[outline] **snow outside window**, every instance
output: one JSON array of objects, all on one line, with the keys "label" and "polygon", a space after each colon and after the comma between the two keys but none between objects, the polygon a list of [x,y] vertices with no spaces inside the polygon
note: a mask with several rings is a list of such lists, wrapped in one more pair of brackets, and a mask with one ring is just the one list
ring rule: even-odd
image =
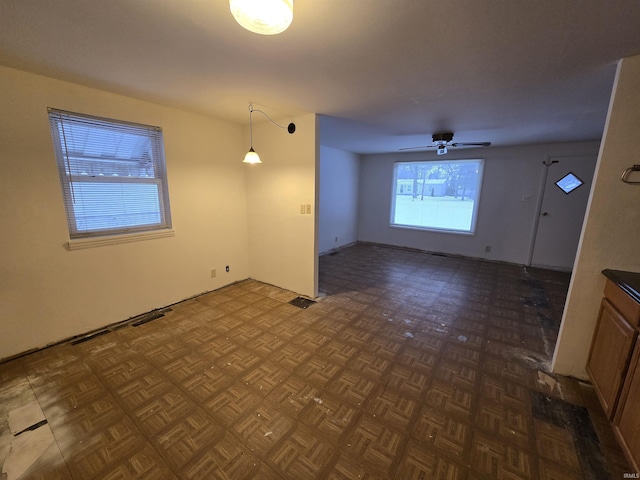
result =
[{"label": "snow outside window", "polygon": [[392,226],[442,231],[456,233],[472,234],[475,230],[484,160],[479,159],[466,160],[402,162],[395,163],[394,174],[394,186],[392,195],[391,222]]}]

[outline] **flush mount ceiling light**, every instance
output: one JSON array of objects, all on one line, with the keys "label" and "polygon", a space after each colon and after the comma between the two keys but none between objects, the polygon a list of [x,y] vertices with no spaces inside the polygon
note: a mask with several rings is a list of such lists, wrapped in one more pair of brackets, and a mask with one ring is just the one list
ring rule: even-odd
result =
[{"label": "flush mount ceiling light", "polygon": [[277,126],[281,128],[286,128],[289,134],[293,134],[296,129],[295,123],[289,123],[286,127],[278,124],[274,121],[264,112],[260,110],[255,110],[251,104],[249,104],[250,122],[250,148],[244,158],[243,163],[254,164],[258,164],[262,163],[262,162],[259,156],[255,151],[253,147],[252,140],[252,115],[254,111],[261,113],[272,123]]},{"label": "flush mount ceiling light", "polygon": [[252,32],[265,35],[272,35],[280,33],[286,30],[292,22],[293,16],[293,0],[229,0],[230,8],[232,14],[237,22],[246,29]]}]

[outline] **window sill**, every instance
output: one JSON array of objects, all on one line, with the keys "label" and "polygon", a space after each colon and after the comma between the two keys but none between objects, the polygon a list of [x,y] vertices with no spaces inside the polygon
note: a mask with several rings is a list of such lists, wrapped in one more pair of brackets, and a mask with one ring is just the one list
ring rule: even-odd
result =
[{"label": "window sill", "polygon": [[475,236],[475,231],[470,231],[449,229],[429,227],[414,226],[410,225],[396,224],[390,224],[389,226],[390,228],[399,229],[420,231],[427,232],[439,233],[460,235],[469,236]]},{"label": "window sill", "polygon": [[96,237],[71,240],[65,244],[66,248],[71,251],[76,250],[127,243],[175,236],[175,231],[172,229],[162,230],[119,235]]}]

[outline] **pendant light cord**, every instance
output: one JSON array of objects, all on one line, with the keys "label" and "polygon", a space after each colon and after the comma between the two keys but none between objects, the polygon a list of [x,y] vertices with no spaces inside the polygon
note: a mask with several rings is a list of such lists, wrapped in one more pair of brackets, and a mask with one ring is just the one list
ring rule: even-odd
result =
[{"label": "pendant light cord", "polygon": [[249,104],[250,120],[250,147],[251,151],[253,149],[252,142],[252,118],[253,108],[252,104]]},{"label": "pendant light cord", "polygon": [[254,111],[262,113],[269,121],[280,128],[284,129],[288,129],[289,133],[293,133],[291,126],[292,125],[293,125],[293,129],[295,132],[295,125],[293,124],[289,124],[289,126],[284,126],[279,124],[269,117],[269,115],[264,112],[264,111],[256,109],[253,108],[252,104],[249,104],[250,120],[250,129],[251,127],[251,115]]}]

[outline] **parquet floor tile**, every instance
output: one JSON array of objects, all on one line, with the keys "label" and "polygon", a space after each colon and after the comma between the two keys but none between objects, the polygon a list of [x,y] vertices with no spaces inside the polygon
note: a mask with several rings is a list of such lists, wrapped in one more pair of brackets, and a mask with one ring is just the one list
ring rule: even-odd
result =
[{"label": "parquet floor tile", "polygon": [[248,451],[246,447],[231,434],[227,433],[214,443],[200,455],[185,465],[180,472],[182,477],[190,479],[235,479],[242,480],[252,478],[262,478],[256,475],[260,468],[261,459]]},{"label": "parquet floor tile", "polygon": [[[170,306],[159,318],[137,325],[125,321],[93,336],[81,337],[0,364],[0,463],[12,479],[83,480],[93,479],[350,480],[495,480],[616,480],[631,472],[590,385],[548,372],[570,277],[564,273],[366,244],[357,244],[320,257],[319,298],[305,310],[288,303],[298,294],[253,280],[245,280]],[[24,433],[14,420],[28,410],[35,420]],[[19,449],[23,455],[22,464],[14,458]],[[586,424],[590,436],[581,436]]]},{"label": "parquet floor tile", "polygon": [[224,434],[224,428],[202,410],[198,409],[181,418],[151,438],[151,440],[163,459],[165,459],[174,470],[179,470],[196,457],[203,453]]},{"label": "parquet floor tile", "polygon": [[353,479],[374,480],[389,480],[384,472],[381,472],[371,465],[362,462],[357,459],[347,451],[345,452],[339,452],[337,460],[328,472],[325,478],[328,480],[349,480]]},{"label": "parquet floor tile", "polygon": [[316,431],[325,439],[337,445],[343,444],[343,439],[360,415],[360,410],[328,394],[321,394],[321,397],[314,396],[307,403],[308,407],[304,411],[298,418],[298,421]]},{"label": "parquet floor tile", "polygon": [[237,381],[220,391],[210,399],[204,403],[203,407],[220,423],[225,426],[229,427],[240,418],[244,416],[262,401],[262,397],[247,386],[241,382]]},{"label": "parquet floor tile", "polygon": [[319,388],[323,389],[330,380],[338,374],[341,369],[341,367],[318,355],[314,355],[297,367],[295,373],[299,376],[305,378],[306,381]]},{"label": "parquet floor tile", "polygon": [[408,431],[418,413],[420,402],[412,398],[389,388],[384,390],[379,389],[377,394],[370,398],[366,406],[365,411],[383,423],[394,429],[402,431]]},{"label": "parquet floor tile", "polygon": [[130,461],[131,456],[136,455],[139,450],[145,448],[147,441],[131,420],[125,417],[114,423],[93,432],[79,440],[62,444],[60,448],[70,470],[75,478],[95,478],[107,470],[111,470],[114,466]]},{"label": "parquet floor tile", "polygon": [[292,374],[286,379],[271,392],[267,398],[271,402],[276,404],[283,410],[291,416],[297,418],[304,408],[317,398],[321,390],[305,381],[305,379]]},{"label": "parquet floor tile", "polygon": [[96,399],[92,403],[79,407],[73,407],[66,409],[53,407],[43,409],[50,425],[54,429],[58,443],[62,447],[71,447],[79,441],[92,434],[103,430],[125,418],[125,413],[111,396],[107,395]]},{"label": "parquet floor tile", "polygon": [[336,448],[313,431],[299,423],[295,428],[274,447],[267,457],[267,463],[271,465],[275,471],[281,474],[283,478],[291,480],[320,478],[324,471],[330,464]]},{"label": "parquet floor tile", "polygon": [[358,460],[373,466],[389,478],[393,478],[394,473],[408,439],[406,435],[384,424],[371,415],[362,414],[347,437],[347,450]]},{"label": "parquet floor tile", "polygon": [[262,360],[262,362],[254,369],[244,374],[241,378],[247,385],[253,388],[256,392],[262,396],[266,396],[284,381],[288,377],[290,376],[290,372],[286,369],[282,369],[279,365],[274,362],[267,360]]},{"label": "parquet floor tile", "polygon": [[251,451],[263,456],[272,449],[275,444],[282,438],[286,438],[290,429],[295,425],[295,420],[282,410],[268,403],[262,403],[251,409],[242,417],[235,422],[228,430],[242,440],[244,444],[248,446]]},{"label": "parquet floor tile", "polygon": [[94,477],[97,480],[120,480],[131,479],[166,480],[177,479],[167,464],[153,448],[150,444],[146,444],[139,450],[133,452],[127,457],[116,464],[105,469],[99,474]]},{"label": "parquet floor tile", "polygon": [[456,461],[465,462],[469,450],[472,431],[472,425],[463,420],[452,416],[445,413],[441,410],[424,406],[419,413],[414,426],[411,432],[411,437],[417,441],[426,450],[431,450],[441,455],[451,458]]},{"label": "parquet floor tile", "polygon": [[512,409],[486,399],[483,399],[478,409],[476,425],[486,431],[491,432],[506,441],[510,441],[525,448],[531,448],[531,440],[534,438],[532,432],[532,418],[524,412]]},{"label": "parquet floor tile", "polygon": [[418,480],[430,478],[434,479],[463,480],[467,478],[467,467],[427,449],[425,449],[423,444],[412,440],[406,448],[406,452],[395,479],[400,480]]},{"label": "parquet floor tile", "polygon": [[219,392],[225,389],[235,381],[233,377],[228,375],[219,367],[212,365],[206,367],[202,370],[195,373],[190,377],[178,383],[179,387],[188,395],[196,401],[202,404]]}]

